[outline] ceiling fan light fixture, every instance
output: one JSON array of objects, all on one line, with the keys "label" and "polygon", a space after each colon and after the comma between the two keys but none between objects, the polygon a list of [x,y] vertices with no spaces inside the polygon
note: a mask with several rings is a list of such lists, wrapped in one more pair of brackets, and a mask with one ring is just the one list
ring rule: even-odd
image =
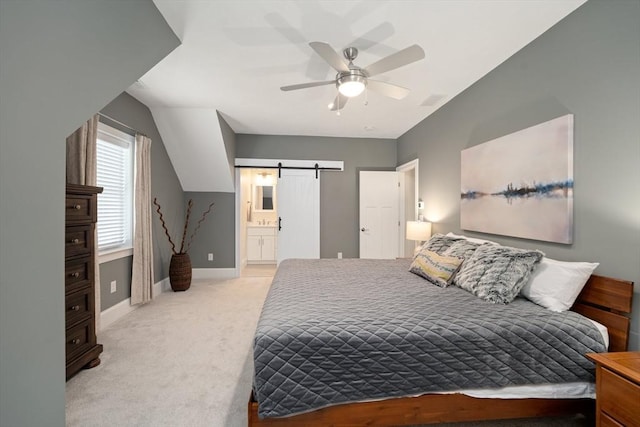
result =
[{"label": "ceiling fan light fixture", "polygon": [[337,79],[337,83],[338,91],[343,95],[347,97],[355,97],[361,94],[364,90],[366,86],[366,79],[364,76],[356,74],[347,74]]}]

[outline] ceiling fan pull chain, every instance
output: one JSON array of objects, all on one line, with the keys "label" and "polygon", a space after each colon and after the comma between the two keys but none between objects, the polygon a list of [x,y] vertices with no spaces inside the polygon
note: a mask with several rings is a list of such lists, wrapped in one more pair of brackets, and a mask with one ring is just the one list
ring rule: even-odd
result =
[{"label": "ceiling fan pull chain", "polygon": [[365,96],[364,105],[367,106],[368,104],[368,90],[365,86]]},{"label": "ceiling fan pull chain", "polygon": [[340,110],[340,103],[339,105],[340,99],[340,94],[338,91],[338,94],[336,98],[337,106],[337,108],[336,115],[339,116],[341,115]]}]

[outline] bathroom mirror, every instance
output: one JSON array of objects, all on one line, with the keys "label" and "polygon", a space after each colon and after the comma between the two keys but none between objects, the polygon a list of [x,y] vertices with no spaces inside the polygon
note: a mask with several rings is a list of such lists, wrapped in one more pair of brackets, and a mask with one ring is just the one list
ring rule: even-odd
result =
[{"label": "bathroom mirror", "polygon": [[255,185],[254,188],[254,211],[275,211],[275,186],[266,186]]}]

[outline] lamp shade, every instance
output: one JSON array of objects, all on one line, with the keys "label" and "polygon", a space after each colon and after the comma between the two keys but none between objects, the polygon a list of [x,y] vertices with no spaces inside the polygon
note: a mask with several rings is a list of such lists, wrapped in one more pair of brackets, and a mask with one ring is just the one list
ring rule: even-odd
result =
[{"label": "lamp shade", "polygon": [[406,226],[406,240],[424,241],[428,240],[431,236],[431,228],[432,224],[429,222],[419,221],[407,221]]},{"label": "lamp shade", "polygon": [[338,91],[343,95],[347,97],[354,97],[360,95],[364,90],[366,86],[366,79],[362,75],[356,74],[347,74],[349,75],[344,75],[337,79],[337,83]]}]

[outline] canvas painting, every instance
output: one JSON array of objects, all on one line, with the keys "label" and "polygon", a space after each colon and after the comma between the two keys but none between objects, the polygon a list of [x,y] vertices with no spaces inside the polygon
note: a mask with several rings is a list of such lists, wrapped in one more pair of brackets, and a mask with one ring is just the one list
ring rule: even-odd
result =
[{"label": "canvas painting", "polygon": [[573,115],[569,114],[461,151],[461,229],[545,241],[569,244],[573,241]]}]

